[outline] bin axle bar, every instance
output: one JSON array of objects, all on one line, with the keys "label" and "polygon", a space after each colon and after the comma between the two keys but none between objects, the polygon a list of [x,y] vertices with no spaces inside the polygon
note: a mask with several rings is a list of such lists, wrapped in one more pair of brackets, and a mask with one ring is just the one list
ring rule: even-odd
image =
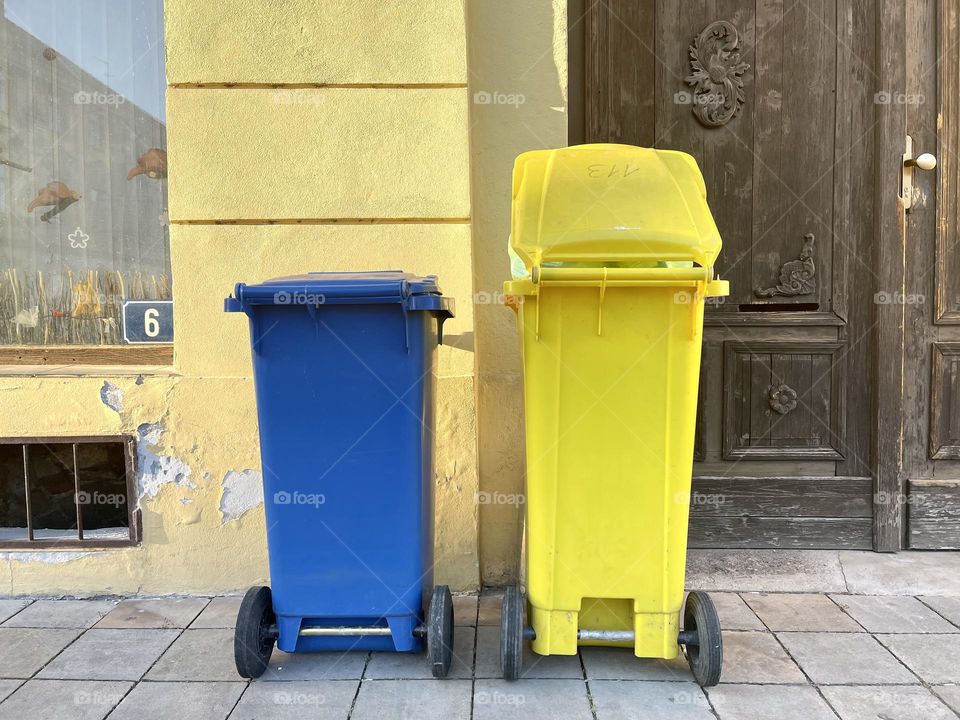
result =
[{"label": "bin axle bar", "polygon": [[[577,640],[594,641],[619,642],[634,642],[635,638],[635,631],[623,630],[586,630],[582,629],[577,632]],[[681,631],[678,636],[678,645],[691,645],[695,646],[699,644],[696,631]]]},{"label": "bin axle bar", "polygon": [[577,636],[578,640],[597,641],[626,642],[633,642],[636,634],[632,631],[620,630],[578,630]]},{"label": "bin axle bar", "polygon": [[[299,636],[391,636],[391,628],[382,626],[350,626],[324,627],[312,626],[300,628]],[[412,630],[413,637],[426,638],[428,629],[423,625],[419,625]],[[276,639],[280,636],[277,625],[271,625],[267,631],[267,636]]]},{"label": "bin axle bar", "polygon": [[391,636],[391,628],[380,626],[327,627],[310,626],[312,627],[301,627],[299,634],[301,636],[355,636],[359,635],[368,636]]}]

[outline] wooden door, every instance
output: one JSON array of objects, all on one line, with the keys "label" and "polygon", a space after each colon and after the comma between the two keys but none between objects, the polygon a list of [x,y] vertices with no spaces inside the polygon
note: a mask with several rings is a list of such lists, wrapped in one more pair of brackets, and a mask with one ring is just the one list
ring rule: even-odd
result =
[{"label": "wooden door", "polygon": [[904,441],[904,474],[907,492],[904,508],[907,546],[919,549],[960,548],[960,274],[958,181],[960,177],[960,45],[960,0],[918,0],[908,5],[907,70],[907,131],[913,139],[914,154],[934,153],[940,164],[934,172],[914,171],[910,208],[906,218],[907,279],[902,300],[906,322],[906,369]]},{"label": "wooden door", "polygon": [[900,458],[894,444],[902,429],[899,412],[903,322],[893,307],[873,301],[903,274],[898,174],[903,130],[903,69],[894,52],[902,48],[905,18],[903,0],[582,0],[571,5],[571,142],[615,142],[684,150],[698,158],[725,246],[717,270],[732,285],[730,298],[707,309],[690,538],[693,547],[899,549],[899,514],[884,502],[887,492],[899,497]]}]

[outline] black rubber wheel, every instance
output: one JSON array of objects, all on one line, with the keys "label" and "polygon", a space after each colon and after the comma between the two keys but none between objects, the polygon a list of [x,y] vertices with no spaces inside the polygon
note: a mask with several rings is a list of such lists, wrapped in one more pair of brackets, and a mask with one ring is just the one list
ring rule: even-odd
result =
[{"label": "black rubber wheel", "polygon": [[705,592],[693,591],[688,594],[683,615],[685,632],[694,634],[696,642],[691,641],[686,644],[686,655],[693,674],[699,685],[703,687],[711,687],[717,685],[721,675],[723,659],[722,634],[719,618],[713,602]]},{"label": "black rubber wheel", "polygon": [[504,680],[513,681],[519,679],[522,672],[524,616],[522,595],[519,586],[510,586],[506,590],[502,603],[501,614],[500,657],[501,668]]},{"label": "black rubber wheel", "polygon": [[440,585],[434,587],[427,615],[427,651],[433,677],[438,678],[445,678],[448,674],[452,659],[454,636],[454,614],[451,594],[447,585]]},{"label": "black rubber wheel", "polygon": [[274,632],[275,616],[273,611],[270,587],[254,586],[247,591],[242,601],[236,622],[234,648],[236,668],[240,676],[251,679],[259,677],[264,673],[268,665],[276,639]]}]

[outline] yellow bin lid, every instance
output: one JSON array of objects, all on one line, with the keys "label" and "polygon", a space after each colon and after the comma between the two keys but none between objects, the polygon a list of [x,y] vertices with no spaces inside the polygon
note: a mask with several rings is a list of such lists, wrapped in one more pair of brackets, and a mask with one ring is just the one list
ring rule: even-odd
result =
[{"label": "yellow bin lid", "polygon": [[708,206],[703,178],[694,158],[683,152],[613,144],[591,144],[523,153],[515,161],[513,180],[512,246],[528,268],[547,262],[636,262],[691,261],[705,267],[712,266],[721,248],[721,238]]}]

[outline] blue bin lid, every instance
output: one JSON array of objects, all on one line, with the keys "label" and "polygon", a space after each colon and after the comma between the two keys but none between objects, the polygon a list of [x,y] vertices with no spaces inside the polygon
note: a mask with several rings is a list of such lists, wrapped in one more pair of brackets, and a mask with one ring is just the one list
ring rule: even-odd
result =
[{"label": "blue bin lid", "polygon": [[454,316],[453,299],[442,296],[436,276],[419,276],[398,270],[361,272],[316,272],[275,278],[256,284],[236,283],[233,295],[225,299],[225,312],[248,312],[252,306],[260,305],[293,306],[317,306],[327,304],[359,304],[400,303],[406,310],[440,312],[450,317]]}]

